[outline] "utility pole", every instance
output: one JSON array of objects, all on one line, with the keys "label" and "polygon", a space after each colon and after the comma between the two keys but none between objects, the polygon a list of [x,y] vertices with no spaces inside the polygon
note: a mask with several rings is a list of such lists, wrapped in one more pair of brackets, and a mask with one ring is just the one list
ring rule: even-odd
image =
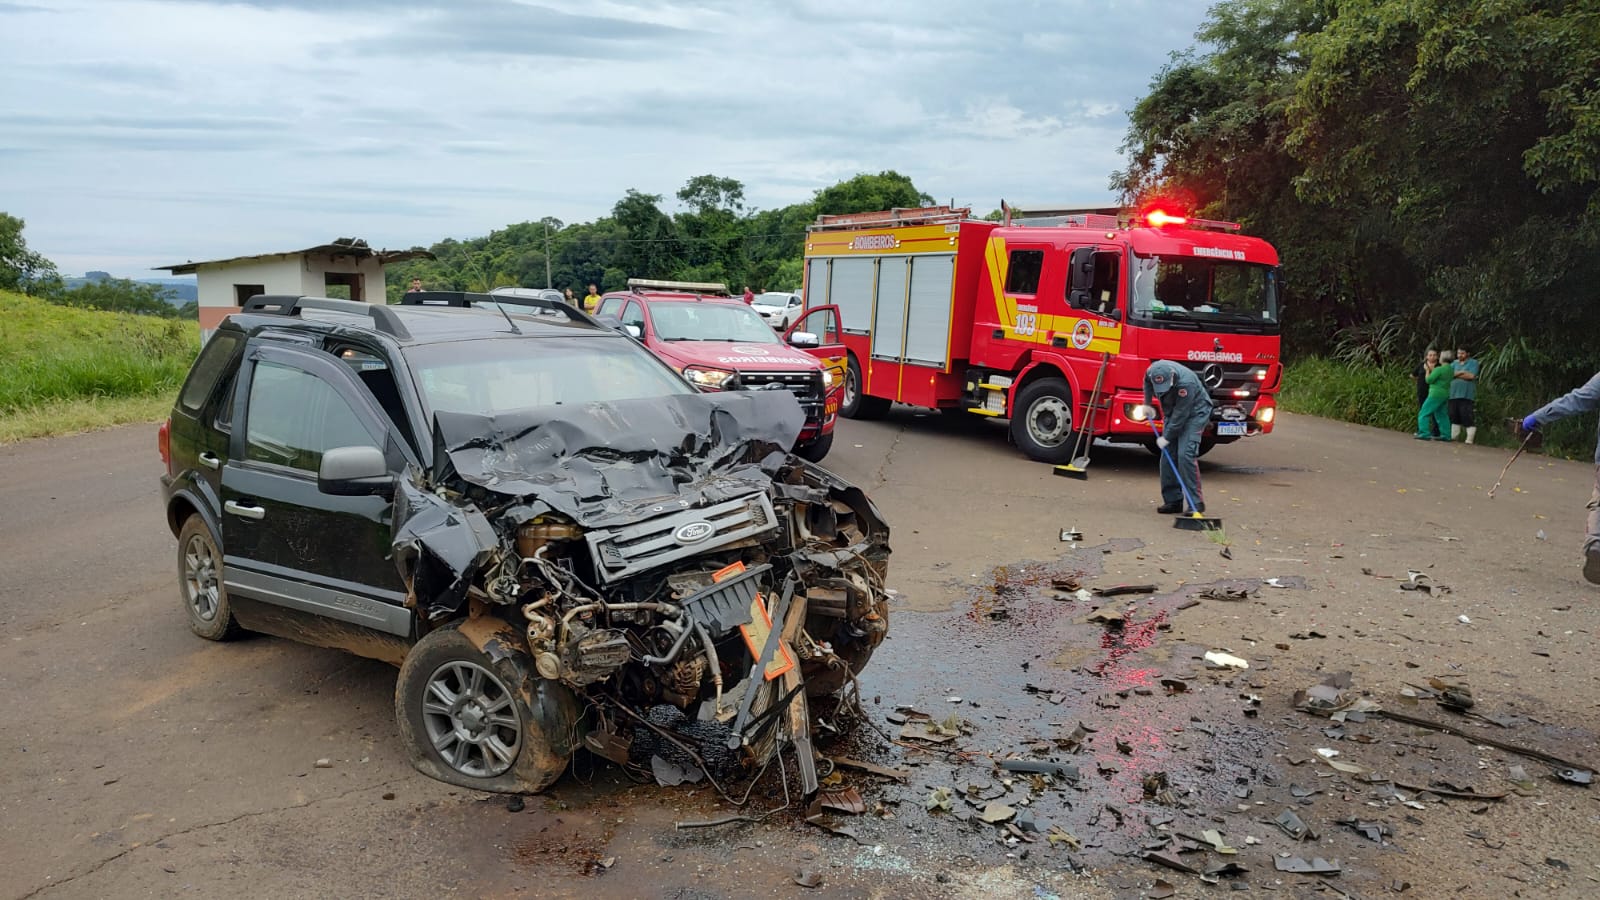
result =
[{"label": "utility pole", "polygon": [[543,222],[544,228],[544,243],[546,275],[546,289],[552,288],[551,279],[551,268],[548,219]]}]

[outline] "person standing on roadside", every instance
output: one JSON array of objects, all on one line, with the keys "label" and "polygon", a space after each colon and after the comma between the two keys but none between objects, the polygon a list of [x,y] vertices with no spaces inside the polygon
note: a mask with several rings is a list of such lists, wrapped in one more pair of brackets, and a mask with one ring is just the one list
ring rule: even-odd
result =
[{"label": "person standing on roadside", "polygon": [[598,292],[597,285],[592,283],[588,285],[588,293],[583,299],[583,307],[584,311],[592,313],[597,310],[601,302],[601,298]]},{"label": "person standing on roadside", "polygon": [[413,277],[410,281],[407,293],[418,292],[422,292],[423,290],[422,279]]},{"label": "person standing on roadside", "polygon": [[579,307],[579,301],[572,288],[565,288],[563,298],[565,303],[573,307]]},{"label": "person standing on roadside", "polygon": [[1452,369],[1440,363],[1438,350],[1429,350],[1424,365],[1426,372],[1425,379],[1428,389],[1427,397],[1417,417],[1417,431],[1413,438],[1420,440],[1448,440],[1449,422],[1446,410],[1449,393],[1449,384],[1453,376]]},{"label": "person standing on roadside", "polygon": [[[1596,373],[1588,382],[1525,417],[1522,423],[1524,430],[1531,431],[1544,424],[1578,414],[1600,409],[1600,373]],[[1592,584],[1600,585],[1600,440],[1597,440],[1595,459],[1596,473],[1594,490],[1588,503],[1587,530],[1583,550],[1585,557],[1583,572],[1585,579]]]},{"label": "person standing on roadside", "polygon": [[[1415,384],[1417,409],[1420,410],[1425,403],[1427,398],[1428,389],[1426,378],[1429,370],[1427,364],[1427,357],[1426,353],[1424,359],[1418,362],[1412,373]],[[1427,354],[1431,354],[1435,351],[1429,350]]]},{"label": "person standing on roadside", "polygon": [[[1209,392],[1202,381],[1191,369],[1169,360],[1157,360],[1148,367],[1144,380],[1144,404],[1140,411],[1142,421],[1148,421],[1156,415],[1152,403],[1159,398],[1164,427],[1157,441],[1158,449],[1164,450],[1160,466],[1160,488],[1163,502],[1156,512],[1163,514],[1186,512],[1203,513],[1205,509],[1198,465],[1201,437],[1211,418],[1212,404]],[[1194,505],[1193,510],[1185,510],[1185,488]]]},{"label": "person standing on roadside", "polygon": [[1452,377],[1448,391],[1447,410],[1451,428],[1450,435],[1453,442],[1465,429],[1465,444],[1475,444],[1476,429],[1474,411],[1476,386],[1479,370],[1479,363],[1465,348],[1457,348],[1455,361],[1451,363]]}]

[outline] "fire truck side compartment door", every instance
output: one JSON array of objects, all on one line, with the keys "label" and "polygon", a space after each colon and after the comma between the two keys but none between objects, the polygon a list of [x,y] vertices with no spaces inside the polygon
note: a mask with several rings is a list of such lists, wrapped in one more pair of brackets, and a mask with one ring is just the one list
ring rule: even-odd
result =
[{"label": "fire truck side compartment door", "polygon": [[[826,297],[808,295],[807,299],[810,306],[822,305],[823,301],[839,307],[843,327],[848,333],[867,334],[872,327],[872,314],[874,299],[874,269],[872,257],[836,257],[831,260],[831,282]],[[813,260],[814,266],[822,260]]]},{"label": "fire truck side compartment door", "polygon": [[911,259],[910,288],[903,361],[944,368],[947,362],[953,299],[954,255],[917,255]]},{"label": "fire truck side compartment door", "polygon": [[871,354],[874,359],[899,361],[904,351],[908,280],[910,272],[909,258],[901,257],[880,257],[878,266],[876,300],[873,313]]}]

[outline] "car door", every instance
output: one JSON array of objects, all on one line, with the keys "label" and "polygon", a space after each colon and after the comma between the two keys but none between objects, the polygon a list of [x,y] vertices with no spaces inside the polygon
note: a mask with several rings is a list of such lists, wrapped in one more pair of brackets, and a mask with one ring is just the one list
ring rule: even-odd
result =
[{"label": "car door", "polygon": [[[411,612],[405,608],[405,587],[390,556],[392,502],[383,496],[333,496],[318,490],[317,472],[323,452],[337,447],[363,445],[380,447],[397,473],[411,460],[374,399],[348,367],[318,350],[261,344],[248,349],[237,381],[231,451],[222,468],[224,582],[230,594],[306,615],[332,619],[403,637],[411,635]],[[245,607],[240,606],[241,621],[250,628]]]},{"label": "car door", "polygon": [[785,333],[785,340],[792,342],[794,335],[804,333],[815,335],[818,341],[818,346],[801,348],[821,361],[833,375],[830,387],[839,386],[843,384],[848,357],[847,350],[842,341],[842,332],[839,308],[833,304],[804,311]]}]

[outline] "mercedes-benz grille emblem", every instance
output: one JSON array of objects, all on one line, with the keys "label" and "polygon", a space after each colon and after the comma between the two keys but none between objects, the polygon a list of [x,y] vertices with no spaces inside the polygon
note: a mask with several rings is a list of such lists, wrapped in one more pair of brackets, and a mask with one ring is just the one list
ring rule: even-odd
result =
[{"label": "mercedes-benz grille emblem", "polygon": [[1209,388],[1214,390],[1218,388],[1222,385],[1224,378],[1224,373],[1221,365],[1213,363],[1205,366],[1201,373],[1201,378],[1204,384]]},{"label": "mercedes-benz grille emblem", "polygon": [[702,521],[698,521],[685,524],[677,529],[674,533],[674,539],[681,544],[693,544],[706,540],[714,534],[715,529],[712,524]]}]

